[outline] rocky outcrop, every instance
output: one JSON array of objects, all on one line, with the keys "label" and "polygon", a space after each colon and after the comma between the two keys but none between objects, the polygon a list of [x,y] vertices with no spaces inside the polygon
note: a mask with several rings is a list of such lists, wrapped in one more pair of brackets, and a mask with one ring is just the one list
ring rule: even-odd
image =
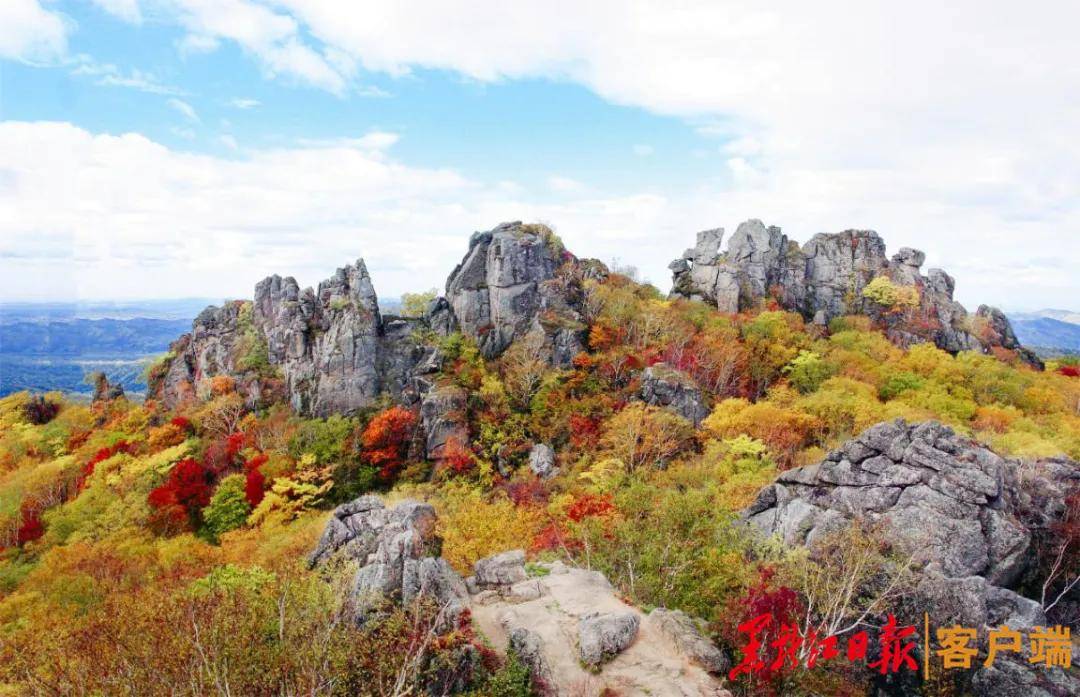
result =
[{"label": "rocky outcrop", "polygon": [[556,465],[555,453],[549,445],[541,443],[533,446],[530,451],[528,462],[529,469],[537,476],[543,479],[549,478],[557,473],[558,469]]},{"label": "rocky outcrop", "polygon": [[237,301],[204,310],[194,321],[192,331],[172,344],[167,362],[155,369],[147,395],[171,407],[204,393],[208,379],[221,374],[231,377],[252,406],[282,396],[299,413],[319,416],[351,412],[370,406],[383,394],[402,404],[421,402],[440,366],[436,348],[418,337],[461,332],[477,341],[485,357],[497,357],[518,339],[528,339],[549,363],[566,365],[585,348],[586,326],[581,315],[585,279],[603,280],[607,272],[600,262],[576,260],[547,227],[513,222],[472,236],[467,254],[447,280],[446,295],[431,302],[423,318],[384,317],[363,259],[344,267],[315,288],[302,289],[293,277],[271,276],[256,284],[253,303]]},{"label": "rocky outcrop", "polygon": [[[605,577],[598,572],[568,567],[560,562],[534,564],[535,577],[527,577],[520,553],[504,553],[476,564],[477,577],[473,577],[472,616],[474,623],[498,649],[512,649],[531,672],[542,694],[602,694],[605,688],[620,695],[678,697],[729,697],[720,674],[727,668],[726,657],[697,631],[695,623],[683,614],[657,610],[647,616],[622,601]],[[474,578],[526,579],[479,588]],[[500,569],[494,576],[487,571]]]},{"label": "rocky outcrop", "polygon": [[[1010,460],[934,421],[911,425],[899,420],[877,424],[831,453],[821,463],[782,472],[776,482],[763,490],[742,516],[762,532],[780,537],[785,544],[809,546],[856,520],[878,524],[878,532],[900,554],[911,557],[918,572],[913,593],[919,608],[928,610],[936,623],[980,627],[1007,625],[1020,631],[1048,624],[1040,604],[1016,592],[1035,560],[1034,535],[1062,518],[1066,498],[1080,487],[1080,464],[1060,457],[1024,463]],[[1051,679],[1025,666],[1017,678],[1008,666],[982,670],[974,677],[988,684],[987,671],[1033,689]],[[1080,689],[1080,678],[1063,674],[1052,677]],[[975,694],[1007,694],[985,689]]]},{"label": "rocky outcrop", "polygon": [[571,568],[560,562],[530,564],[532,575],[527,571],[522,550],[508,551],[477,561],[473,576],[464,581],[439,555],[435,511],[427,504],[406,500],[389,509],[375,496],[363,496],[334,510],[308,563],[314,568],[339,558],[360,564],[349,595],[357,622],[367,622],[391,603],[407,603],[427,597],[441,609],[443,620],[435,628],[448,632],[466,617],[497,649],[510,650],[529,668],[539,694],[600,694],[605,687],[627,696],[731,697],[716,674],[724,669],[726,658],[700,634],[694,621],[681,613],[656,610],[649,616],[623,602],[600,572]]},{"label": "rocky outcrop", "polygon": [[706,395],[689,375],[671,367],[664,363],[658,363],[646,368],[641,374],[640,398],[648,404],[665,407],[686,419],[696,426],[710,413]]},{"label": "rocky outcrop", "polygon": [[415,403],[425,387],[414,378],[439,367],[430,361],[434,348],[416,341],[419,321],[381,315],[372,282],[362,259],[353,264],[342,268],[315,289],[300,289],[295,279],[273,275],[256,284],[253,303],[231,302],[220,308],[210,307],[196,318],[191,334],[173,345],[174,356],[154,394],[171,407],[189,393],[198,393],[200,384],[217,375],[230,375],[248,397],[257,397],[268,380],[280,376],[287,399],[298,413],[323,416],[335,413],[348,413],[371,405],[384,392],[399,402]]},{"label": "rocky outcrop", "polygon": [[[901,345],[929,341],[948,351],[974,350],[987,352],[996,347],[1016,352],[1022,360],[1041,369],[1041,363],[1033,353],[1022,348],[1002,312],[983,306],[973,317],[953,298],[954,280],[940,269],[931,269],[925,277],[920,272],[926,254],[912,248],[901,248],[891,259],[886,256],[885,242],[872,230],[851,230],[829,234],[817,234],[801,247],[775,227],[753,219],[740,224],[722,254],[723,228],[699,232],[696,245],[669,265],[674,277],[672,295],[706,302],[727,313],[751,309],[771,297],[785,309],[803,314],[807,320],[825,324],[835,317],[851,314],[867,314],[884,328],[892,340]],[[883,304],[863,292],[878,276],[915,291],[915,304]]]},{"label": "rocky outcrop", "polygon": [[731,662],[728,656],[704,636],[702,622],[696,620],[680,610],[670,610],[663,608],[656,608],[647,616],[647,623],[655,627],[669,638],[683,654],[710,673],[716,675],[726,675],[731,667]]},{"label": "rocky outcrop", "polygon": [[365,496],[334,509],[323,534],[309,560],[311,566],[321,565],[337,553],[361,565],[354,578],[351,599],[357,622],[365,622],[387,602],[407,603],[419,597],[428,597],[435,601],[447,619],[456,618],[468,603],[468,594],[463,580],[439,554],[439,542],[435,535],[436,513],[430,505],[413,501],[404,501],[388,510],[376,496]]},{"label": "rocky outcrop", "polygon": [[594,612],[583,616],[578,623],[578,649],[581,660],[587,666],[595,668],[625,650],[636,638],[640,623],[640,617],[633,612],[605,613]]},{"label": "rocky outcrop", "polygon": [[466,419],[467,393],[462,387],[450,383],[436,384],[425,396],[420,408],[421,424],[425,437],[425,452],[428,459],[440,462],[453,453],[454,449],[467,446],[469,442],[468,424]]},{"label": "rocky outcrop", "polygon": [[[586,267],[565,251],[557,237],[546,226],[503,223],[490,231],[475,233],[470,240],[469,251],[447,280],[445,304],[437,300],[429,310],[429,321],[444,332],[456,328],[477,341],[483,355],[488,358],[498,357],[516,340],[529,336],[538,337],[548,360],[558,365],[567,365],[585,346],[585,328],[580,311],[581,283]],[[446,314],[446,305],[452,310],[452,317]]]},{"label": "rocky outcrop", "polygon": [[1030,561],[1031,528],[1046,526],[1062,513],[1067,490],[1080,484],[1080,468],[1070,460],[1052,459],[1026,464],[1021,477],[1021,463],[1003,458],[984,446],[957,435],[947,427],[933,421],[912,425],[900,420],[878,424],[829,454],[821,463],[782,472],[775,483],[762,491],[746,513],[747,520],[764,532],[778,535],[788,544],[806,544],[858,517],[881,523],[893,544],[916,555],[925,564],[936,563],[944,576],[959,578],[980,575],[995,585],[1009,586],[1021,576]]},{"label": "rocky outcrop", "polygon": [[92,402],[106,402],[121,398],[125,396],[125,392],[122,384],[116,383],[117,384],[110,383],[105,373],[100,371],[96,371],[88,375],[87,379],[93,386]]}]

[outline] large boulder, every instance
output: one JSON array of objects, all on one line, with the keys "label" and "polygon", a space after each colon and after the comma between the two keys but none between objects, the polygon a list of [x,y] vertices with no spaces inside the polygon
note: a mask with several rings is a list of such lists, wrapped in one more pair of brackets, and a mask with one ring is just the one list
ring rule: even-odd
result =
[{"label": "large boulder", "polygon": [[321,565],[337,554],[360,563],[353,582],[351,597],[356,620],[362,623],[374,615],[387,602],[408,602],[423,597],[434,599],[446,618],[457,617],[468,605],[468,594],[464,581],[439,554],[440,543],[435,534],[436,513],[429,504],[406,500],[389,509],[376,496],[363,496],[334,510],[309,561],[310,566]]},{"label": "large boulder", "polygon": [[591,613],[581,618],[578,627],[579,654],[584,665],[595,667],[626,649],[636,637],[640,623],[639,615],[631,612],[621,613]]},{"label": "large boulder", "polygon": [[[1039,369],[1043,366],[1035,355],[1020,346],[1005,315],[995,308],[981,307],[973,317],[953,297],[955,281],[940,269],[931,269],[925,277],[920,272],[926,254],[916,249],[902,248],[889,260],[882,237],[870,229],[817,234],[801,247],[775,227],[754,219],[740,224],[724,252],[720,251],[724,229],[710,230],[698,234],[697,245],[669,265],[673,273],[672,296],[708,302],[724,312],[737,312],[758,306],[768,299],[775,299],[783,308],[803,314],[806,319],[822,324],[845,314],[866,314],[879,323],[892,341],[904,346],[919,342],[933,342],[946,351],[974,350],[988,352],[996,346],[1015,352],[1021,360]],[[863,295],[864,289],[879,276],[901,287],[913,288],[918,294],[918,306],[902,308],[886,307]]]},{"label": "large boulder", "polygon": [[445,381],[436,385],[426,394],[421,404],[421,424],[425,437],[425,450],[427,458],[439,464],[449,456],[458,447],[465,447],[469,441],[467,418],[467,393],[462,387]]},{"label": "large boulder", "polygon": [[664,363],[658,363],[646,368],[641,374],[640,398],[648,404],[665,407],[686,419],[696,426],[710,413],[706,395],[692,378],[684,372],[673,368]]},{"label": "large boulder", "polygon": [[524,565],[525,556],[523,550],[511,550],[482,559],[475,563],[474,568],[473,582],[478,589],[498,589],[511,586],[528,578]]},{"label": "large boulder", "polygon": [[[1062,457],[1024,462],[1003,458],[986,447],[934,421],[913,424],[898,420],[876,424],[828,455],[821,463],[784,471],[773,484],[762,490],[753,504],[743,512],[743,518],[764,533],[779,537],[786,544],[813,547],[819,539],[856,521],[869,521],[902,557],[910,557],[915,574],[909,597],[911,607],[927,612],[938,626],[961,625],[983,630],[1004,625],[1024,633],[1049,623],[1040,603],[1017,592],[1029,582],[1036,556],[1034,537],[1063,518],[1067,498],[1080,488],[1080,464]],[[973,675],[974,695],[1061,695],[1080,692],[1080,681],[1074,672],[1047,670],[1007,659],[990,668],[980,667]]]},{"label": "large boulder", "polygon": [[899,420],[877,424],[829,454],[823,462],[782,472],[775,483],[761,491],[744,516],[764,533],[779,535],[788,544],[807,544],[857,518],[880,523],[895,546],[913,554],[924,563],[937,562],[946,577],[982,576],[995,585],[1009,586],[1020,578],[1031,561],[1032,526],[1048,525],[1070,488],[1080,482],[1080,471],[1075,463],[1053,459],[1027,464],[1028,476],[1020,477],[1020,463],[1000,457],[991,450],[934,421],[911,425]]},{"label": "large boulder", "polygon": [[556,460],[554,451],[548,444],[538,443],[532,447],[529,454],[528,465],[530,470],[537,476],[543,479],[549,478],[557,472]]}]

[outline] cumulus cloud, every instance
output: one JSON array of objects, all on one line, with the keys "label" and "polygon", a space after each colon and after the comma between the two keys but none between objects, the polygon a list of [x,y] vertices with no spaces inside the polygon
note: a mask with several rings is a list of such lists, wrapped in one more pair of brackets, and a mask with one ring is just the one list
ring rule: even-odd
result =
[{"label": "cumulus cloud", "polygon": [[231,107],[244,110],[256,108],[262,104],[259,100],[248,98],[234,98],[229,103]]},{"label": "cumulus cloud", "polygon": [[[742,219],[758,213],[802,241],[821,229],[820,220],[874,218],[891,247],[920,246],[957,277],[959,297],[970,304],[987,301],[1011,306],[1040,304],[1052,296],[1077,297],[1080,287],[1074,273],[1076,249],[1061,248],[1061,230],[1035,219],[1001,223],[993,206],[911,209],[907,190],[885,200],[870,201],[866,193],[889,189],[891,174],[866,170],[842,184],[817,179],[816,172],[794,171],[766,185],[737,191],[721,179],[675,195],[652,193],[602,197],[590,189],[536,197],[516,182],[483,183],[449,169],[406,166],[389,155],[396,134],[376,132],[355,138],[235,152],[228,158],[177,151],[136,134],[95,134],[66,123],[0,122],[0,274],[11,297],[179,297],[197,295],[248,297],[255,282],[271,272],[294,274],[302,284],[315,284],[339,266],[363,255],[383,296],[440,285],[466,249],[469,233],[511,219],[552,223],[574,253],[636,266],[665,291],[670,279],[665,263],[692,243],[695,230],[722,224],[731,230]],[[795,192],[801,205],[775,212],[776,191]],[[1057,251],[1033,259],[1032,249]]]},{"label": "cumulus cloud", "polygon": [[0,57],[30,63],[53,63],[63,58],[67,50],[67,39],[71,25],[60,13],[48,11],[35,0],[4,0],[0,5]]}]

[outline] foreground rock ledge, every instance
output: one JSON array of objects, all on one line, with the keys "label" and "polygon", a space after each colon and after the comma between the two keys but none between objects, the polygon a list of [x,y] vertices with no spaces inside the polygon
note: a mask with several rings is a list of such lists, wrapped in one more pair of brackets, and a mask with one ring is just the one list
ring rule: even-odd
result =
[{"label": "foreground rock ledge", "polygon": [[659,609],[647,615],[620,600],[605,577],[597,572],[568,567],[560,562],[534,565],[532,577],[526,570],[524,552],[513,549],[478,561],[470,578],[464,580],[436,553],[435,512],[429,504],[406,500],[389,509],[375,496],[365,496],[335,509],[309,562],[315,567],[338,554],[360,563],[351,591],[358,622],[365,622],[388,601],[407,602],[418,597],[431,597],[452,618],[468,608],[476,627],[500,650],[513,649],[548,695],[599,694],[605,686],[624,696],[681,697],[730,697],[720,676],[731,663],[702,633],[686,614]]},{"label": "foreground rock ledge", "polygon": [[[918,570],[914,594],[936,622],[980,628],[1004,625],[1022,631],[1048,623],[1040,604],[1014,591],[1036,561],[1032,534],[1060,519],[1065,510],[1065,498],[1080,487],[1080,465],[1064,457],[1025,462],[1003,458],[984,446],[933,420],[915,425],[899,420],[876,424],[828,455],[821,463],[782,472],[775,483],[763,489],[742,517],[765,534],[778,536],[785,544],[813,546],[817,540],[858,520],[880,524],[882,533],[897,550],[912,557]],[[978,667],[973,676],[973,695],[1044,697],[1080,694],[1078,671],[1035,667],[1010,654],[990,668]]]}]

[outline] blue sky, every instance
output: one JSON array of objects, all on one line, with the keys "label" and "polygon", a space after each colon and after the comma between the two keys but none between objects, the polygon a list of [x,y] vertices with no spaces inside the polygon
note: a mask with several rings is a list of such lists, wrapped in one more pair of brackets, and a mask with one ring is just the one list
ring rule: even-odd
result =
[{"label": "blue sky", "polygon": [[276,271],[311,285],[356,256],[365,256],[381,295],[439,285],[464,251],[469,233],[511,218],[552,223],[576,253],[633,265],[662,289],[670,283],[665,264],[692,243],[695,231],[759,217],[803,242],[816,232],[873,227],[895,248],[916,245],[958,278],[957,296],[969,304],[989,302],[1016,309],[1065,304],[1079,296],[1080,158],[1080,78],[1068,29],[1078,9],[1065,1],[1021,12],[1004,2],[913,3],[900,12],[892,3],[780,3],[764,10],[752,2],[523,2],[339,3],[324,0],[7,0],[0,9],[0,269],[5,300],[249,295],[255,280]]}]

